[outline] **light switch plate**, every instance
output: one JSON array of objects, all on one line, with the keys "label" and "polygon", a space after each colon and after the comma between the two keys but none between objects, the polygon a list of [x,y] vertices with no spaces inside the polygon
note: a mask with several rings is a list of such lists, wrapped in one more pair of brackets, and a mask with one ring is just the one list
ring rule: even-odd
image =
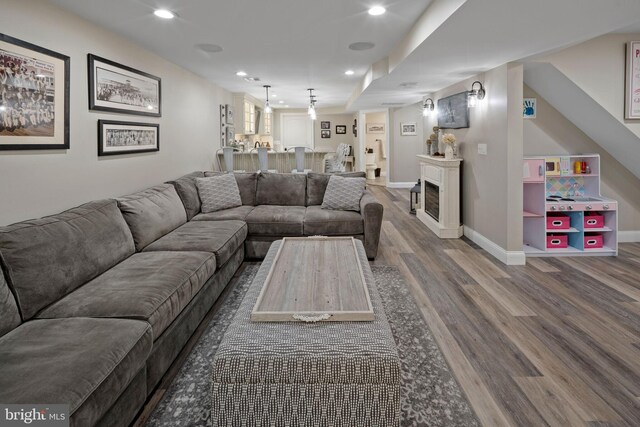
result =
[{"label": "light switch plate", "polygon": [[487,144],[478,144],[478,154],[483,155],[487,155]]}]

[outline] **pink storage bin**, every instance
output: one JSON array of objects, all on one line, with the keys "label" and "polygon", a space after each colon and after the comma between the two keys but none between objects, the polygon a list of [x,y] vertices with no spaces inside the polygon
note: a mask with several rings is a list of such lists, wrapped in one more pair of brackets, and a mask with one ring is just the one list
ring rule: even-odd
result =
[{"label": "pink storage bin", "polygon": [[548,213],[546,220],[546,226],[547,230],[565,230],[570,228],[570,220],[569,216],[561,214],[556,214]]},{"label": "pink storage bin", "polygon": [[604,226],[604,216],[596,213],[586,213],[584,219],[584,227],[585,229],[592,228],[603,228]]},{"label": "pink storage bin", "polygon": [[603,236],[600,234],[585,234],[584,239],[584,249],[599,249],[603,248]]},{"label": "pink storage bin", "polygon": [[546,238],[547,249],[564,249],[568,247],[568,236],[564,234],[549,234]]}]

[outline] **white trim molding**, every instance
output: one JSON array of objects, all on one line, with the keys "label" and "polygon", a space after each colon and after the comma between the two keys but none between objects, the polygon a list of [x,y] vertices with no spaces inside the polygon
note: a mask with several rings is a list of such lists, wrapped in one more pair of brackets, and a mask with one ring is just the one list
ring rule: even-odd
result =
[{"label": "white trim molding", "polygon": [[479,233],[465,225],[464,228],[464,235],[492,255],[497,259],[507,265],[526,265],[526,257],[524,251],[508,251]]},{"label": "white trim molding", "polygon": [[387,187],[390,188],[413,188],[416,184],[416,182],[388,182]]},{"label": "white trim molding", "polygon": [[618,242],[621,243],[633,243],[640,242],[640,230],[633,230],[629,231],[619,231],[618,234]]}]

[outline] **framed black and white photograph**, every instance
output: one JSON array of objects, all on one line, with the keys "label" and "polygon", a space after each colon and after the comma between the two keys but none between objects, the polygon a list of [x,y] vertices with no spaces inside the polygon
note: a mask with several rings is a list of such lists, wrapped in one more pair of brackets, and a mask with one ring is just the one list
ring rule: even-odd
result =
[{"label": "framed black and white photograph", "polygon": [[402,123],[400,124],[401,132],[401,136],[413,136],[417,135],[417,123],[415,122],[409,122],[407,123]]},{"label": "framed black and white photograph", "polygon": [[161,79],[145,72],[90,54],[88,54],[89,86],[89,109],[92,110],[125,113],[135,115],[161,117]]},{"label": "framed black and white photograph", "polygon": [[625,109],[625,119],[640,119],[640,41],[632,41],[627,43],[626,64]]},{"label": "framed black and white photograph", "polygon": [[159,151],[159,124],[116,121],[104,120],[98,120],[98,155],[101,156],[153,152]]},{"label": "framed black and white photograph", "polygon": [[448,129],[469,128],[468,96],[468,92],[463,92],[444,98],[439,99],[437,104],[438,114],[438,126],[442,129]]},{"label": "framed black and white photograph", "polygon": [[331,138],[331,130],[321,130],[321,138],[327,139],[325,138]]},{"label": "framed black and white photograph", "polygon": [[347,130],[347,126],[343,125],[336,125],[336,128],[335,133],[338,134],[346,134]]},{"label": "framed black and white photograph", "polygon": [[235,128],[232,126],[226,126],[226,139],[225,146],[227,146],[232,143],[235,139]]},{"label": "framed black and white photograph", "polygon": [[324,130],[330,130],[331,128],[331,126],[330,121],[321,121],[321,129]]},{"label": "framed black and white photograph", "polygon": [[69,148],[69,85],[70,57],[4,34],[0,34],[0,150],[45,150]]},{"label": "framed black and white photograph", "polygon": [[366,133],[369,134],[384,134],[385,132],[385,125],[382,123],[367,123],[366,126]]}]

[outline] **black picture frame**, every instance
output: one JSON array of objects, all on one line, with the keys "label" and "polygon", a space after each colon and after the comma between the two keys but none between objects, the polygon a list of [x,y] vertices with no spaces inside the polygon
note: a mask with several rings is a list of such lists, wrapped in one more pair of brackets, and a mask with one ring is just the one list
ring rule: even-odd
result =
[{"label": "black picture frame", "polygon": [[335,132],[337,135],[340,134],[346,134],[347,132],[347,126],[345,125],[336,125],[336,128]]},{"label": "black picture frame", "polygon": [[[12,78],[19,72],[27,74],[28,78],[20,80],[19,84],[5,83],[5,89],[20,91],[24,100],[27,95],[33,100],[33,105],[17,108],[6,96],[0,97],[0,113],[12,113],[12,125],[5,128],[4,120],[0,120],[0,150],[58,150],[70,148],[70,135],[69,131],[70,113],[70,57],[37,45],[0,33],[0,58],[3,64],[0,76],[10,73]],[[38,125],[32,126],[33,120]],[[19,102],[16,94],[16,103]]]},{"label": "black picture frame", "polygon": [[[110,112],[153,117],[161,117],[161,78],[148,73],[92,54],[88,54],[89,104],[89,110]],[[133,93],[130,101],[123,101],[122,92],[123,88]],[[108,97],[115,99],[99,99]],[[116,101],[117,97],[120,97],[120,101]]]},{"label": "black picture frame", "polygon": [[[160,137],[159,124],[155,123],[145,123],[109,120],[98,120],[98,156],[107,156],[156,152],[160,150]],[[138,145],[143,148],[136,149],[134,145],[116,145],[108,148],[106,139],[108,130],[129,132],[153,130],[154,143],[150,144]],[[126,135],[122,137],[128,137]]]},{"label": "black picture frame", "polygon": [[469,92],[464,91],[438,100],[438,126],[442,129],[451,129],[470,128],[469,115],[468,98]]},{"label": "black picture frame", "polygon": [[321,130],[321,138],[325,139],[330,138],[331,138],[331,130],[328,130],[325,129]]},{"label": "black picture frame", "polygon": [[329,130],[331,129],[331,125],[330,121],[322,121],[321,120],[320,125],[321,130]]}]

